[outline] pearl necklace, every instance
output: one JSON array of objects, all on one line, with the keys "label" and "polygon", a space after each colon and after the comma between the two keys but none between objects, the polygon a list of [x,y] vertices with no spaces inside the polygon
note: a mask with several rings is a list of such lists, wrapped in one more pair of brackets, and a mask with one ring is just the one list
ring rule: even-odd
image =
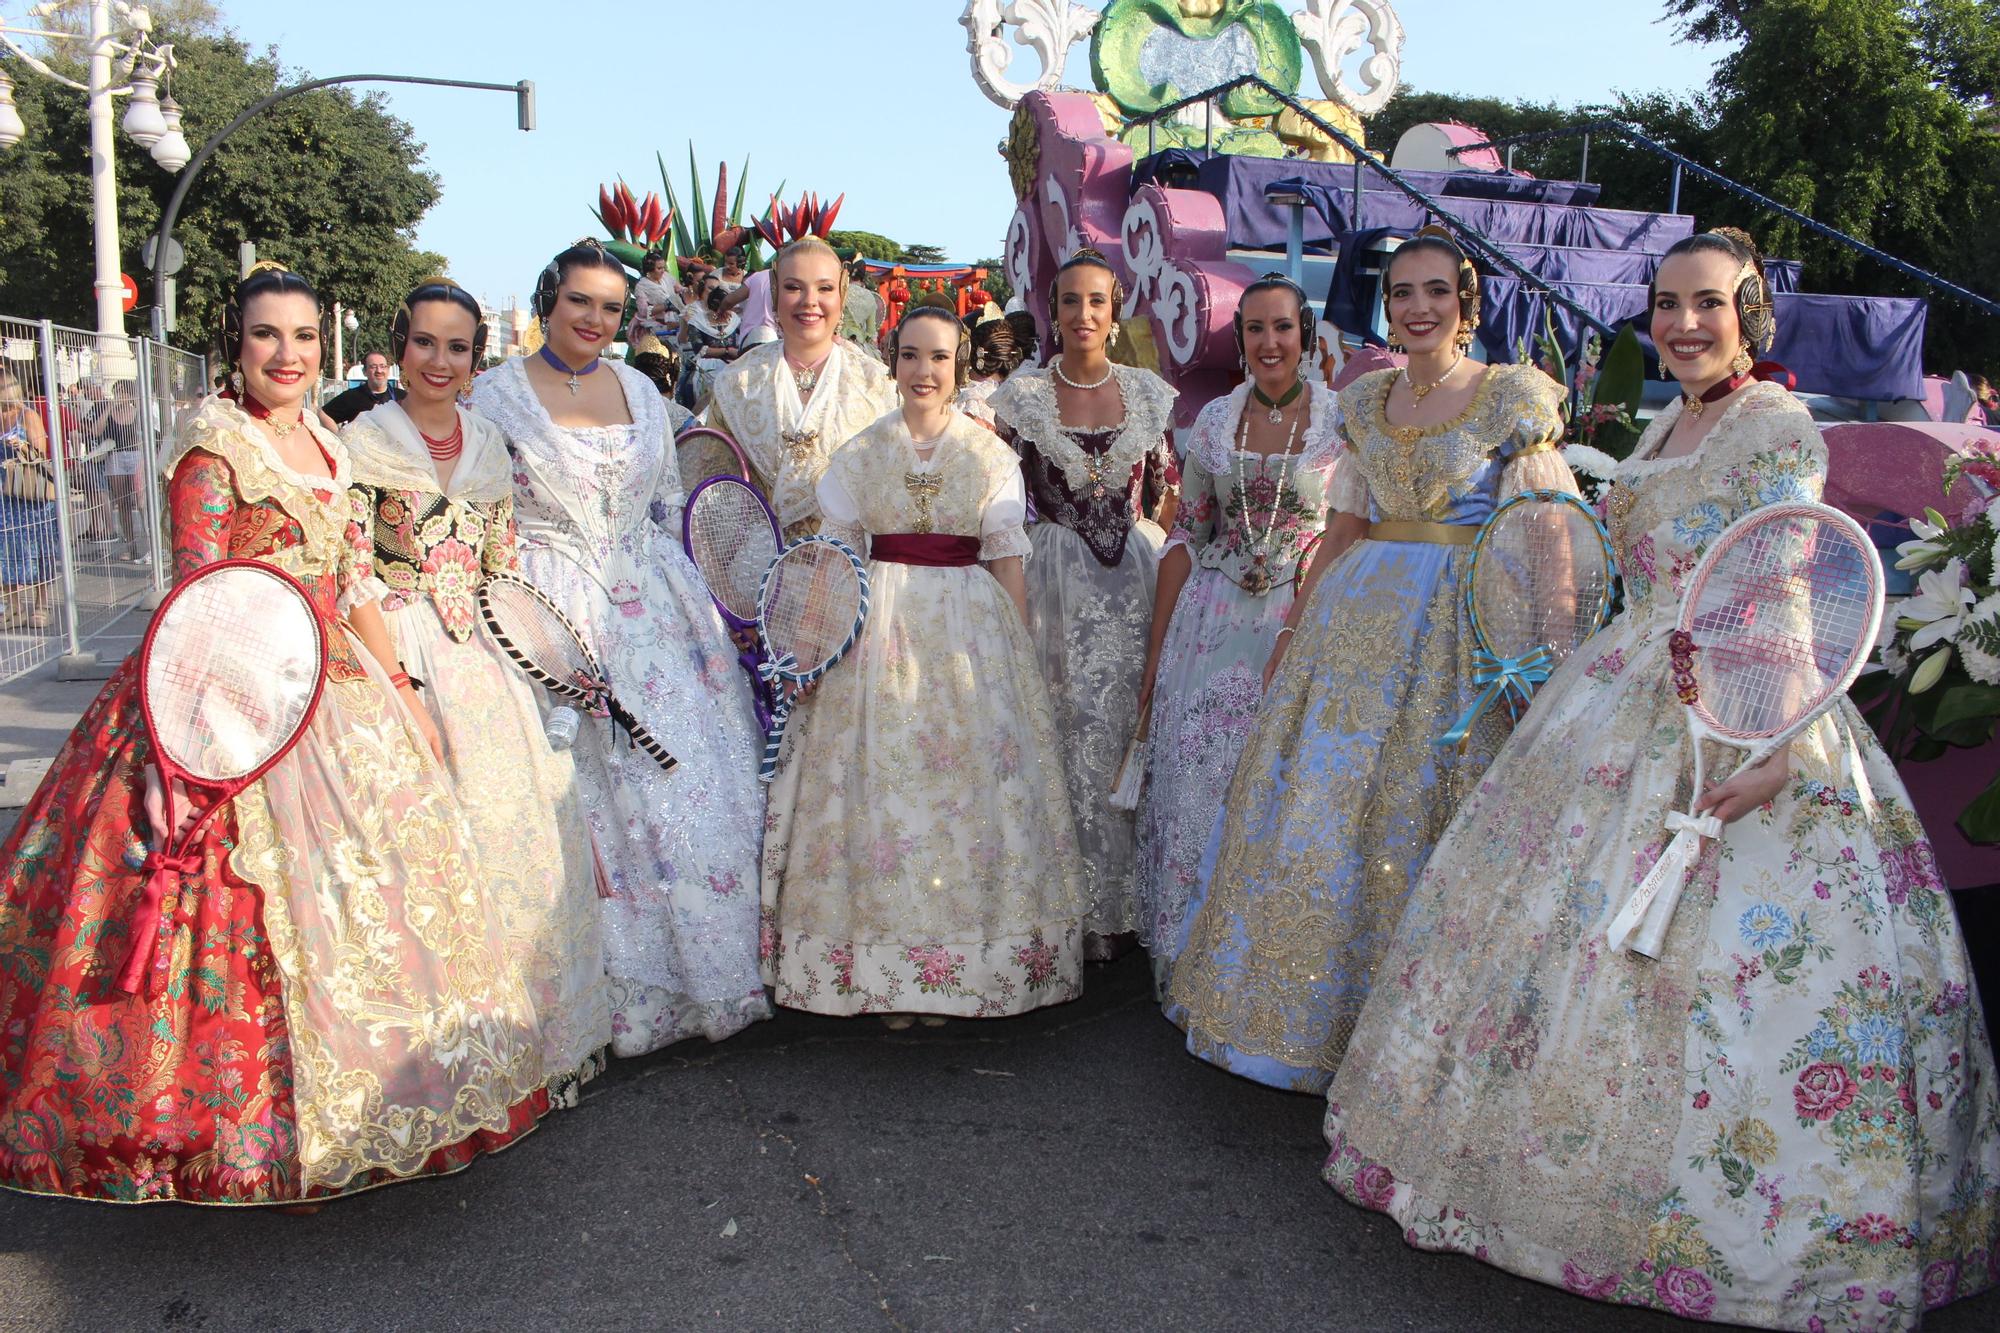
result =
[{"label": "pearl necklace", "polygon": [[[1284,449],[1280,455],[1279,477],[1262,535],[1255,540],[1253,563],[1240,585],[1252,595],[1262,595],[1273,586],[1268,566],[1270,551],[1269,546],[1291,477],[1294,444],[1298,438],[1303,412],[1292,419]],[[1252,453],[1247,447],[1249,413],[1247,409],[1240,417],[1232,466],[1237,492],[1241,498],[1246,529],[1255,536],[1255,521],[1251,518],[1244,459]]]},{"label": "pearl necklace", "polygon": [[1068,377],[1062,367],[1061,359],[1054,363],[1054,374],[1060,382],[1069,387],[1081,391],[1088,391],[1101,388],[1112,379],[1115,372],[1114,368],[1108,364],[1104,376],[1092,383],[1081,383]]},{"label": "pearl necklace", "polygon": [[1421,386],[1414,383],[1410,377],[1407,364],[1403,367],[1402,374],[1403,383],[1411,390],[1413,403],[1421,403],[1425,397],[1444,384],[1466,358],[1462,351],[1446,371],[1434,381]]}]

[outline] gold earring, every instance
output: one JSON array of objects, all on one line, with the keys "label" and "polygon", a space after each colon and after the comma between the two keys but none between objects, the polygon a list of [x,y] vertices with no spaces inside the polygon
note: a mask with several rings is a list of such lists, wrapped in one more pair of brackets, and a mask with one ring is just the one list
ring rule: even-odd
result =
[{"label": "gold earring", "polygon": [[1747,374],[1753,367],[1754,361],[1747,343],[1738,353],[1732,361],[1731,366],[1733,372],[1738,375]]},{"label": "gold earring", "polygon": [[1461,325],[1456,335],[1456,341],[1461,353],[1468,352],[1475,338],[1474,330],[1469,325]]}]

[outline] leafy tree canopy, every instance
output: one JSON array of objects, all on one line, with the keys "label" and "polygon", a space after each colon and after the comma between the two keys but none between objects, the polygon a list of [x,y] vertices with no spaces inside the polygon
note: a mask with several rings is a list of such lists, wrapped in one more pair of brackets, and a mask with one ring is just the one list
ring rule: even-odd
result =
[{"label": "leafy tree canopy", "polygon": [[[420,276],[446,270],[443,257],[416,249],[413,228],[439,196],[439,181],[421,168],[423,150],[408,125],[385,112],[379,98],[328,88],[287,100],[239,129],[210,159],[184,204],[174,233],[188,255],[179,279],[177,344],[208,351],[224,294],[237,275],[240,242],[255,242],[260,258],[279,260],[312,280],[328,301],[339,300],[361,319],[349,355],[386,348],[388,322],[395,305]],[[92,233],[87,169],[88,113],[84,96],[7,61],[28,136],[0,159],[0,311],[92,328]],[[275,50],[259,55],[209,21],[205,4],[155,7],[157,40],[174,42],[179,64],[172,83],[190,145],[197,146],[259,98],[310,75],[282,68]],[[154,298],[140,253],[177,181],[119,133],[117,152],[121,266],[140,281],[142,310],[131,326],[143,329],[143,306]]]},{"label": "leafy tree canopy", "polygon": [[901,252],[899,243],[887,237],[868,231],[836,229],[830,232],[827,239],[836,249],[853,250],[868,258],[887,262],[897,259]]},{"label": "leafy tree canopy", "polygon": [[949,258],[941,248],[932,245],[912,244],[903,247],[902,252],[894,258],[910,263],[929,264],[940,264],[950,262]]}]

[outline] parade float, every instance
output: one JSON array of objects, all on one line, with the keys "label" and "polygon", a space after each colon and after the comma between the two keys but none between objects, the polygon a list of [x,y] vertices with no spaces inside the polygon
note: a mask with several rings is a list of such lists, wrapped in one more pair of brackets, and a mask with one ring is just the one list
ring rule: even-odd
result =
[{"label": "parade float", "polygon": [[[1591,182],[1539,179],[1511,171],[1503,149],[1472,125],[1418,124],[1393,145],[1367,145],[1363,118],[1383,109],[1398,89],[1405,30],[1387,0],[1306,0],[1292,12],[1267,0],[1108,0],[1100,10],[1063,0],[968,0],[960,17],[976,87],[1008,116],[1002,148],[1017,204],[1006,233],[1005,279],[1048,334],[1045,294],[1061,261],[1083,245],[1104,253],[1127,292],[1114,357],[1155,370],[1181,391],[1176,410],[1183,426],[1238,378],[1230,317],[1244,288],[1265,270],[1284,270],[1320,301],[1335,383],[1390,360],[1381,340],[1379,276],[1393,247],[1428,221],[1450,226],[1482,270],[1483,312],[1476,353],[1491,362],[1535,358],[1559,368],[1618,364],[1618,398],[1564,369],[1577,391],[1571,437],[1582,440],[1609,419],[1631,424],[1669,392],[1647,373],[1656,364],[1647,331],[1647,285],[1664,251],[1699,225],[1677,205],[1688,175],[1789,216],[1934,290],[2000,316],[2000,304],[1841,235],[1655,143],[1634,127],[1604,121],[1580,132],[1611,134],[1659,158],[1670,201],[1666,211],[1607,207]],[[1928,304],[1922,296],[1864,297],[1804,290],[1800,264],[1777,258],[1768,265],[1780,334],[1771,354],[1825,426],[1831,456],[1828,498],[1870,526],[1889,563],[1924,527],[1977,525],[1990,495],[1973,469],[1945,492],[1952,461],[2000,454],[2000,436],[1979,426],[1922,363]],[[1993,717],[1965,693],[1943,708],[1907,662],[1893,692],[1906,701],[1902,757],[1952,884],[2000,883],[2000,789]],[[1961,651],[1953,679],[2000,698],[2000,664]],[[1092,88],[1062,86],[1071,49],[1088,42]],[[1907,570],[1899,592],[1920,593]]]}]

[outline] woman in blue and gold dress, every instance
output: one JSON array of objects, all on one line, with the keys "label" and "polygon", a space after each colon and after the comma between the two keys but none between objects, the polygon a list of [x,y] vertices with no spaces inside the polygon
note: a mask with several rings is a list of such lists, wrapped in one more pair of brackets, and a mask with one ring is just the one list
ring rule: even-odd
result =
[{"label": "woman in blue and gold dress", "polygon": [[1412,884],[1461,799],[1493,756],[1503,724],[1484,725],[1461,754],[1434,744],[1471,699],[1472,636],[1463,610],[1463,580],[1477,528],[1504,498],[1537,486],[1574,491],[1574,481],[1556,449],[1562,430],[1560,386],[1532,366],[1478,364],[1465,355],[1478,319],[1477,275],[1449,235],[1427,229],[1400,247],[1384,280],[1391,331],[1410,351],[1407,368],[1366,374],[1342,391],[1339,402],[1348,454],[1331,488],[1328,523],[1305,586],[1278,633],[1263,708],[1242,752],[1206,855],[1167,998],[1167,1015],[1187,1031],[1189,1051],[1237,1073],[1279,1087],[1322,1093],[1331,1079]]}]

